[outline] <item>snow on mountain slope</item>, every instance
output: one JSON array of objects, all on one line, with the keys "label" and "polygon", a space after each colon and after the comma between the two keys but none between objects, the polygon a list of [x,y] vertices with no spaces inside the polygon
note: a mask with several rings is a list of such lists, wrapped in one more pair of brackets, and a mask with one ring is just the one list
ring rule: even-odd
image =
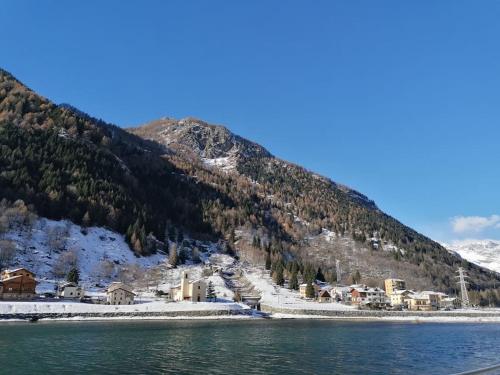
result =
[{"label": "snow on mountain slope", "polygon": [[460,256],[468,261],[489,269],[500,273],[500,241],[496,240],[484,240],[466,239],[468,240],[454,241],[449,244],[444,244],[445,247],[450,250],[459,254]]},{"label": "snow on mountain slope", "polygon": [[142,268],[148,268],[163,262],[165,255],[158,254],[147,257],[136,257],[127,244],[123,236],[109,230],[95,227],[83,228],[68,221],[56,221],[40,218],[35,221],[31,230],[27,228],[20,228],[6,232],[4,239],[11,240],[15,243],[17,250],[12,267],[26,267],[34,272],[42,283],[38,286],[38,291],[53,290],[53,283],[62,278],[56,270],[63,272],[70,260],[75,257],[82,284],[86,287],[91,287],[98,283],[105,284],[111,280],[115,279],[119,272],[133,265]]}]

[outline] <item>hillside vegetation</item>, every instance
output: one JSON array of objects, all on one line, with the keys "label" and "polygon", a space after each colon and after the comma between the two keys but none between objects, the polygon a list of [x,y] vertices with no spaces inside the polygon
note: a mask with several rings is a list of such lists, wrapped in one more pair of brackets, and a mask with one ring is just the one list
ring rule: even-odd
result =
[{"label": "hillside vegetation", "polygon": [[221,240],[228,252],[235,252],[244,260],[255,263],[267,264],[274,273],[287,278],[298,272],[303,279],[321,266],[326,277],[335,279],[334,264],[337,259],[342,261],[345,281],[358,273],[367,282],[396,274],[409,280],[416,287],[435,286],[446,291],[454,289],[454,272],[459,265],[467,267],[476,289],[490,288],[499,276],[469,263],[379,210],[373,201],[353,190],[274,157],[262,147],[233,134],[223,127],[210,125],[195,119],[175,120],[169,119],[126,131],[85,114],[67,105],[57,105],[31,91],[5,71],[0,71],[0,197],[12,201],[20,199],[33,206],[38,215],[53,219],[67,218],[78,224],[108,227],[124,234],[137,255],[147,255],[166,245],[165,237],[184,232],[193,238]]}]

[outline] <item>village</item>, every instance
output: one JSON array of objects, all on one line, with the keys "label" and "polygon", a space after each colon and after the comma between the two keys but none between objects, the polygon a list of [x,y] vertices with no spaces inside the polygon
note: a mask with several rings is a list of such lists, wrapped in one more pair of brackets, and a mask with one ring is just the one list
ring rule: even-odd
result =
[{"label": "village", "polygon": [[[150,302],[153,300],[168,303],[188,302],[192,303],[219,302],[212,281],[207,281],[205,277],[191,278],[189,268],[182,270],[178,283],[166,291],[154,290],[155,299],[141,299],[141,292],[122,282],[112,282],[99,293],[94,291],[87,292],[71,272],[68,276],[68,280],[57,284],[54,293],[45,292],[37,293],[38,282],[34,273],[25,268],[17,268],[0,272],[0,303],[11,301],[70,301],[75,303],[101,305],[131,305]],[[315,305],[333,309],[342,306],[346,308],[364,310],[423,311],[451,310],[466,307],[461,299],[437,291],[415,291],[407,288],[405,280],[394,278],[384,280],[384,289],[361,284],[345,285],[330,285],[325,282],[317,281],[300,284],[297,292],[286,290],[296,301],[301,300],[309,306]],[[252,288],[253,293],[247,293],[238,285],[232,285],[236,289],[232,299],[244,307],[261,310],[261,287]],[[215,269],[220,275],[225,272],[221,269]]]}]

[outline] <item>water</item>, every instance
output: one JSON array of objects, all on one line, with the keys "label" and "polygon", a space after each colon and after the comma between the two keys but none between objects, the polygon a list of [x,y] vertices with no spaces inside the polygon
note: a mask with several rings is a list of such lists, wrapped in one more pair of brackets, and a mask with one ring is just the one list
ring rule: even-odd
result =
[{"label": "water", "polygon": [[267,321],[150,321],[18,323],[0,324],[0,374],[224,374],[448,374],[489,365],[500,361],[500,324],[417,324],[299,320]]}]

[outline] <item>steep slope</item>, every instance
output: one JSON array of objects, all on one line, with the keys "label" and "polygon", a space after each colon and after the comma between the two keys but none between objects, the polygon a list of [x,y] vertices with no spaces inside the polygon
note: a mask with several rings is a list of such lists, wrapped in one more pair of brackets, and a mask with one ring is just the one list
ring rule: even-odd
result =
[{"label": "steep slope", "polygon": [[378,209],[374,202],[358,192],[275,157],[261,146],[237,136],[224,127],[210,125],[195,119],[176,120],[166,119],[128,132],[87,115],[67,105],[57,105],[31,91],[8,73],[0,70],[0,197],[12,202],[20,198],[34,207],[40,216],[55,220],[68,219],[79,225],[108,227],[124,235],[137,255],[150,254],[163,245],[167,236],[182,245],[183,232],[192,238],[221,241],[221,247],[230,254],[234,251],[244,260],[262,264],[269,258],[272,267],[298,268],[303,276],[320,266],[328,278],[335,278],[335,260],[341,260],[344,282],[356,271],[360,271],[365,282],[378,282],[385,276],[405,277],[414,288],[434,286],[449,291],[454,287],[454,271],[460,264],[468,268],[475,288],[487,288],[494,284],[490,272],[464,261],[441,246],[400,223]]},{"label": "steep slope", "polygon": [[159,239],[164,239],[167,223],[200,236],[218,237],[204,214],[205,201],[217,200],[223,204],[231,204],[227,197],[204,184],[195,184],[161,155],[163,147],[143,140],[116,127],[90,117],[67,106],[58,106],[30,90],[6,72],[0,70],[0,197],[13,201],[19,199],[35,206],[39,215],[57,220],[67,218],[78,224],[106,226],[125,234],[137,254],[153,253],[155,241],[149,238],[150,232]]},{"label": "steep slope", "polygon": [[463,258],[471,262],[496,272],[500,272],[500,241],[494,240],[483,240],[467,239],[469,240],[454,241],[449,244],[442,244],[448,249],[458,254]]},{"label": "steep slope", "polygon": [[[448,290],[454,289],[454,272],[459,265],[465,265],[477,278],[477,284],[486,285],[490,277],[479,267],[467,263],[455,254],[451,254],[442,246],[411,229],[379,210],[375,203],[362,194],[291,163],[279,159],[260,146],[234,135],[225,127],[211,125],[199,120],[188,118],[183,120],[163,119],[127,131],[149,140],[160,143],[168,149],[169,159],[180,168],[200,180],[223,189],[237,202],[242,189],[254,194],[254,204],[258,205],[262,216],[275,219],[276,224],[274,228],[245,223],[236,228],[238,236],[237,247],[241,255],[262,262],[266,252],[270,253],[273,263],[291,259],[299,259],[301,264],[309,262],[327,269],[327,277],[334,278],[334,265],[336,260],[340,260],[344,271],[344,280],[358,269],[367,281],[393,276],[406,277],[414,288],[429,287],[433,284]],[[189,166],[185,162],[186,158],[190,159]],[[230,185],[243,188],[232,189]],[[207,164],[210,174],[205,171]]]}]

